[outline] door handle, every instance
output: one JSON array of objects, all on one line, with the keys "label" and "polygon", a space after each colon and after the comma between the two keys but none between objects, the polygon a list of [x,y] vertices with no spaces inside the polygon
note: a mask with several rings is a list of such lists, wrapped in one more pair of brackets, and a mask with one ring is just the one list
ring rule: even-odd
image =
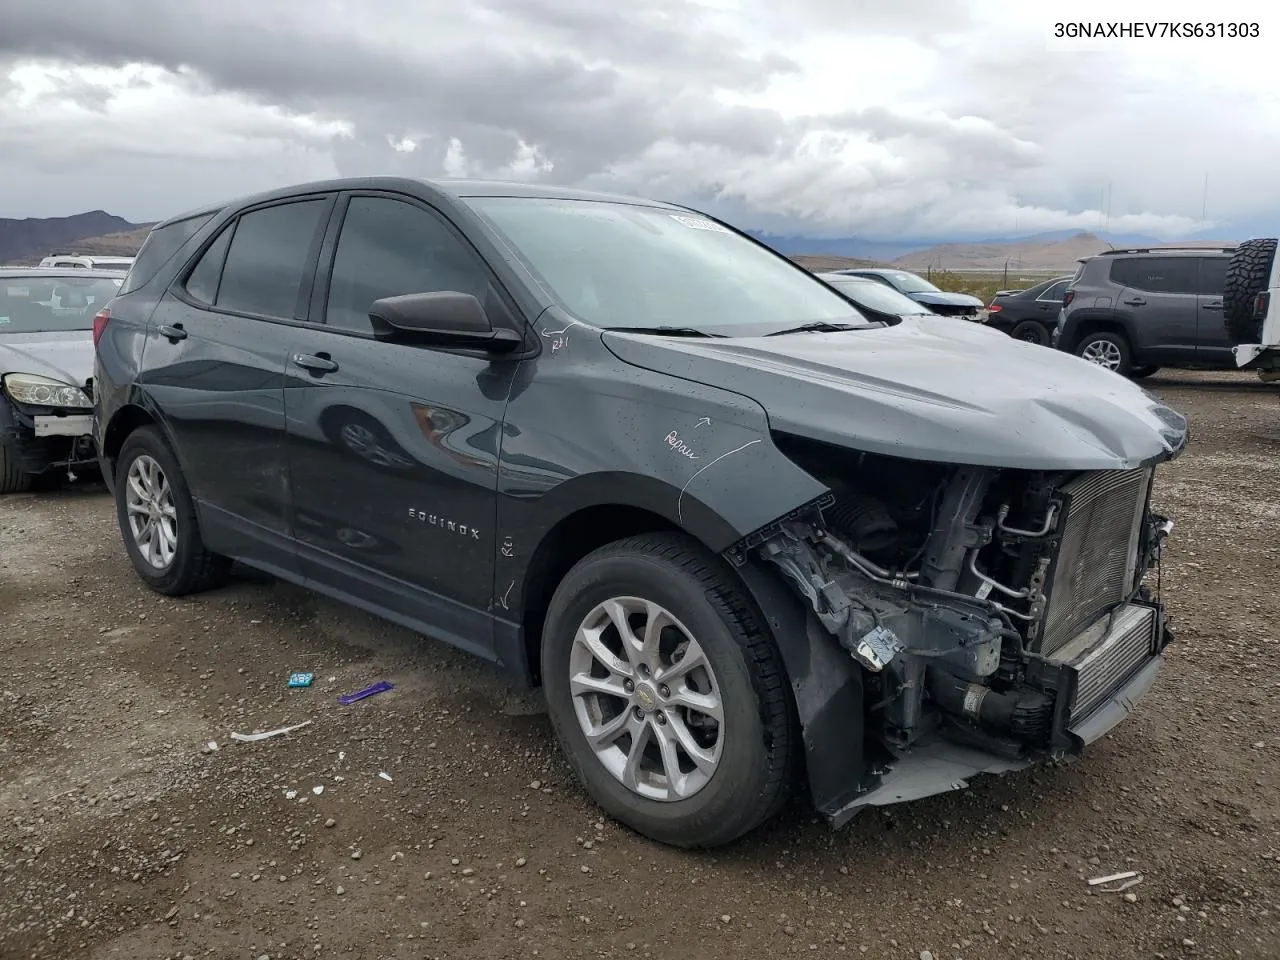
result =
[{"label": "door handle", "polygon": [[160,324],[157,329],[160,334],[165,337],[172,343],[176,343],[181,340],[187,338],[188,334],[180,323],[176,324]]},{"label": "door handle", "polygon": [[328,355],[322,354],[315,355],[299,354],[294,354],[292,358],[293,363],[297,366],[317,374],[337,371],[339,367],[338,363],[332,360]]},{"label": "door handle", "polygon": [[1223,304],[1221,300],[1208,303],[1202,304],[1202,308],[1208,310],[1223,310]]},{"label": "door handle", "polygon": [[1123,303],[1127,305],[1136,306],[1146,305],[1147,301],[1144,299],[1139,297],[1124,299]]}]

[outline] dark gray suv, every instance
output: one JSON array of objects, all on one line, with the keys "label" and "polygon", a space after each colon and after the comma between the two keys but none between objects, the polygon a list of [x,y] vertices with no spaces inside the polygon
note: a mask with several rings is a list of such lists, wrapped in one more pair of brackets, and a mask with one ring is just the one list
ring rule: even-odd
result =
[{"label": "dark gray suv", "polygon": [[1187,421],[1133,384],[1081,360],[948,317],[876,315],[746,234],[682,206],[533,185],[381,178],[300,185],[171,219],[153,229],[119,295],[94,319],[96,438],[130,562],[152,589],[173,596],[217,586],[237,560],[463,648],[544,689],[552,725],[575,774],[605,810],[646,836],[687,847],[723,844],[767,819],[801,783],[817,809],[837,826],[865,808],[953,790],[972,774],[1006,772],[1049,757],[1074,757],[1122,720],[1152,684],[1171,638],[1161,600],[1144,581],[1172,525],[1149,508],[1154,472],[1187,444]]},{"label": "dark gray suv", "polygon": [[1066,293],[1053,340],[1057,347],[1131,378],[1147,377],[1163,367],[1224,370],[1235,369],[1232,345],[1223,321],[1223,287],[1233,248],[1197,248],[1116,249],[1082,261]]}]

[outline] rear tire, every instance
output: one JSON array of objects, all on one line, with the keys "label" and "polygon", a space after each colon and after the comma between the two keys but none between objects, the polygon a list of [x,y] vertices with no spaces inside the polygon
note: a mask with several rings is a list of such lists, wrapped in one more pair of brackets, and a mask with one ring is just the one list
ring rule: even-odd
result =
[{"label": "rear tire", "polygon": [[[138,429],[126,439],[117,458],[115,494],[118,521],[126,550],[137,573],[151,589],[168,596],[190,594],[213,588],[226,581],[231,565],[231,560],[207,550],[204,546],[194,502],[175,457],[157,427],[147,426]],[[140,527],[150,523],[150,535],[135,529],[131,517],[137,518]]]},{"label": "rear tire", "polygon": [[34,476],[21,470],[15,453],[9,444],[0,440],[0,494],[28,492],[32,487]]},{"label": "rear tire", "polygon": [[1254,318],[1254,303],[1257,295],[1267,289],[1278,243],[1276,238],[1249,239],[1239,245],[1229,261],[1223,293],[1223,316],[1228,336],[1233,344],[1258,343],[1261,337],[1261,321]]},{"label": "rear tire", "polygon": [[[570,570],[555,592],[547,614],[541,664],[548,711],[563,753],[587,793],[612,817],[648,838],[679,847],[711,847],[729,843],[771,818],[783,805],[795,778],[800,742],[789,687],[776,645],[730,569],[685,534],[655,534],[632,537],[594,551]],[[661,621],[650,647],[623,646],[620,621],[638,644],[648,625]],[[720,720],[688,704],[691,699],[716,710]]]},{"label": "rear tire", "polygon": [[1080,341],[1075,350],[1077,356],[1124,376],[1129,376],[1133,369],[1131,350],[1124,335],[1108,331],[1100,331],[1087,335]]},{"label": "rear tire", "polygon": [[1009,334],[1015,339],[1041,346],[1048,346],[1050,341],[1049,331],[1039,322],[1032,320],[1028,320],[1018,323]]}]

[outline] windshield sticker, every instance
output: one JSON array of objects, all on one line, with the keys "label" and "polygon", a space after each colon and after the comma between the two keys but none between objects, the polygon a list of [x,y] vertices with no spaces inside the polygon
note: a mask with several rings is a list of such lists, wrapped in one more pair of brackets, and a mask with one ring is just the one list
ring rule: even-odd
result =
[{"label": "windshield sticker", "polygon": [[709,220],[702,218],[677,215],[671,215],[672,219],[679,222],[689,228],[729,234],[732,232],[724,227]]}]

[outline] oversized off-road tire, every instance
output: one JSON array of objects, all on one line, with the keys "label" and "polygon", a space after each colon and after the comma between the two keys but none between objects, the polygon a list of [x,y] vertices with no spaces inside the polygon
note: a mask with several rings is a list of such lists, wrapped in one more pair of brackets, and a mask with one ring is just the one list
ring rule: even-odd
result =
[{"label": "oversized off-road tire", "polygon": [[1229,261],[1223,293],[1223,316],[1228,335],[1233,344],[1258,343],[1261,337],[1261,321],[1254,316],[1254,306],[1257,295],[1267,289],[1278,242],[1276,238],[1249,239],[1239,245]]},{"label": "oversized off-road tire", "polygon": [[175,456],[156,427],[144,426],[127,436],[117,459],[115,494],[118,521],[125,547],[133,566],[145,583],[158,593],[174,596],[199,592],[222,584],[229,574],[232,561],[205,549],[193,500]]},{"label": "oversized off-road tire", "polygon": [[1043,323],[1033,320],[1024,320],[1016,325],[1009,335],[1015,339],[1041,346],[1048,346],[1050,342],[1050,333]]},{"label": "oversized off-road tire", "polygon": [[1084,336],[1077,345],[1075,352],[1077,356],[1104,367],[1123,376],[1129,376],[1133,369],[1131,348],[1123,334],[1111,331],[1097,331]]},{"label": "oversized off-road tire", "polygon": [[7,443],[0,441],[0,494],[26,492],[31,489],[33,482],[33,476],[21,470],[15,453]]},{"label": "oversized off-road tire", "polygon": [[541,662],[547,705],[555,733],[572,769],[591,797],[615,819],[652,840],[681,847],[711,847],[729,843],[771,818],[783,806],[796,775],[800,746],[796,716],[780,654],[761,617],[727,565],[684,534],[655,534],[632,537],[601,548],[581,560],[558,586],[546,616]]}]

